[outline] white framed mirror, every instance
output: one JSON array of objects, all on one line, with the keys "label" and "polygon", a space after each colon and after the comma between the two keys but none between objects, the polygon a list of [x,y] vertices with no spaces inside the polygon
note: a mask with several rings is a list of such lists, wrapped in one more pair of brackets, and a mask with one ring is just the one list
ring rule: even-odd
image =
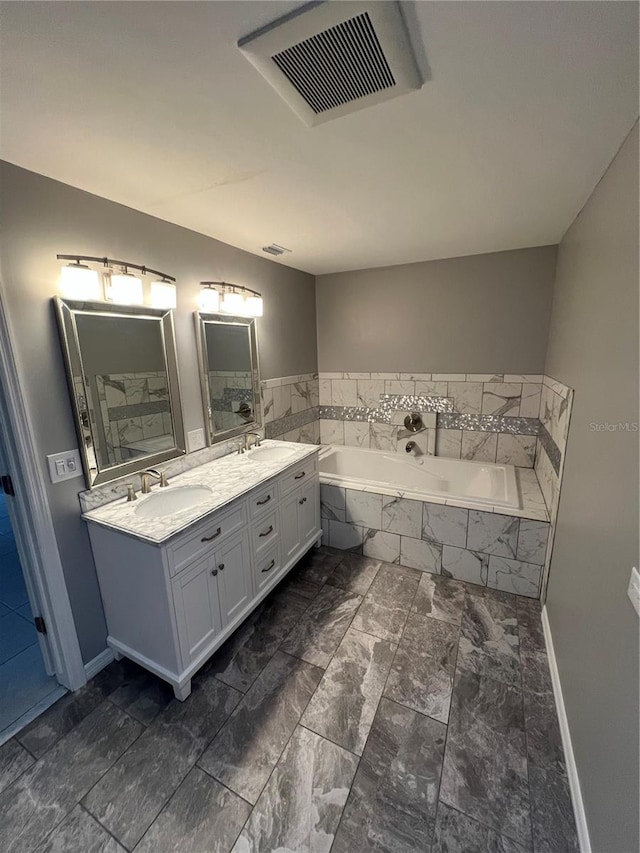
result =
[{"label": "white framed mirror", "polygon": [[217,443],[261,426],[260,385],[256,327],[255,319],[197,312],[195,318],[203,407],[208,428],[209,443]]},{"label": "white framed mirror", "polygon": [[89,488],[120,478],[184,454],[185,446],[172,311],[134,306],[122,306],[93,302],[82,302],[55,297],[54,301],[86,481]]}]

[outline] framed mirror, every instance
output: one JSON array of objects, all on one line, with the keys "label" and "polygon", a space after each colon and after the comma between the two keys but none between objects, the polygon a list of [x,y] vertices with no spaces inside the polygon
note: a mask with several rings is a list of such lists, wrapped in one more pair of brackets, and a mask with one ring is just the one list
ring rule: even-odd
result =
[{"label": "framed mirror", "polygon": [[261,426],[260,383],[255,319],[214,314],[196,313],[195,317],[203,406],[208,425],[210,443],[219,442]]},{"label": "framed mirror", "polygon": [[89,488],[136,472],[184,454],[185,447],[172,312],[168,310],[90,302],[79,302],[56,297],[54,300],[83,464]]}]

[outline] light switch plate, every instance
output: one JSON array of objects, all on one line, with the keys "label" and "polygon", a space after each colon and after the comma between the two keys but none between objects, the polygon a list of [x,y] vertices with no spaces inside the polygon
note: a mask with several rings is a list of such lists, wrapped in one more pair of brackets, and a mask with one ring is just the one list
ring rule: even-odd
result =
[{"label": "light switch plate", "polygon": [[191,452],[204,448],[206,444],[205,440],[204,429],[196,429],[187,432],[187,441],[188,451]]},{"label": "light switch plate", "polygon": [[78,477],[83,474],[79,451],[78,448],[46,456],[48,465],[51,482],[55,484],[61,481]]},{"label": "light switch plate", "polygon": [[640,575],[637,568],[633,566],[628,589],[628,595],[639,617],[640,615]]}]

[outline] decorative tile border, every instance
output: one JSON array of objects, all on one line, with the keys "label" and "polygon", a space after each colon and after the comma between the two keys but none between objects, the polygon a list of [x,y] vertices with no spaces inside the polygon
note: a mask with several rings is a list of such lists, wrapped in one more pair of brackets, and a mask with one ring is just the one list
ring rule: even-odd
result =
[{"label": "decorative tile border", "polygon": [[562,453],[544,424],[540,423],[539,440],[557,476],[560,474],[560,467],[562,459]]},{"label": "decorative tile border", "polygon": [[264,428],[266,438],[274,438],[279,437],[294,430],[302,428],[310,423],[319,419],[319,407],[313,407],[291,415],[266,423]]}]

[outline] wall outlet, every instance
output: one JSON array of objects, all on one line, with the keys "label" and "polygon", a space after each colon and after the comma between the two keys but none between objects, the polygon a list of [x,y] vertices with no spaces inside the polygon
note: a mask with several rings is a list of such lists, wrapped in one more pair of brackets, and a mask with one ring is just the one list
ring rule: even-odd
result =
[{"label": "wall outlet", "polygon": [[79,451],[80,450],[75,449],[46,456],[48,464],[51,482],[55,484],[64,480],[71,479],[82,475],[82,468]]},{"label": "wall outlet", "polygon": [[187,444],[188,452],[193,452],[203,448],[206,446],[204,430],[202,429],[196,429],[187,432]]},{"label": "wall outlet", "polygon": [[633,567],[632,570],[628,590],[628,596],[632,603],[639,617],[640,615],[640,575],[637,568]]}]

